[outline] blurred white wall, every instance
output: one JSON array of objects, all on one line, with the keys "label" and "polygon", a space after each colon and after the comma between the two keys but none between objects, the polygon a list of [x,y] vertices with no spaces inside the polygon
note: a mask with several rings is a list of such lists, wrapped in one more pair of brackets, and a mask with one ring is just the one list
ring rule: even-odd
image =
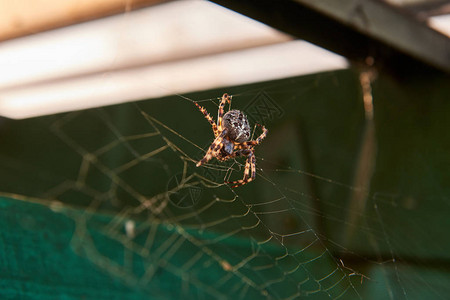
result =
[{"label": "blurred white wall", "polygon": [[348,67],[348,62],[342,57],[303,41],[295,41],[291,37],[246,17],[206,1],[193,0],[172,2],[119,15],[3,42],[0,48],[0,115],[12,118],[24,118],[162,96],[282,78]]}]

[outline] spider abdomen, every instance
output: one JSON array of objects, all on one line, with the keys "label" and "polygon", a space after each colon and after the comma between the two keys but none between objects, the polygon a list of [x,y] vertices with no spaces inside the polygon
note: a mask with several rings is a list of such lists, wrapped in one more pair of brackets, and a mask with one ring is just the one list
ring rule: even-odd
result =
[{"label": "spider abdomen", "polygon": [[223,117],[223,126],[228,132],[227,137],[232,141],[240,143],[244,142],[248,140],[250,136],[250,126],[247,117],[241,111],[237,110],[229,110]]}]

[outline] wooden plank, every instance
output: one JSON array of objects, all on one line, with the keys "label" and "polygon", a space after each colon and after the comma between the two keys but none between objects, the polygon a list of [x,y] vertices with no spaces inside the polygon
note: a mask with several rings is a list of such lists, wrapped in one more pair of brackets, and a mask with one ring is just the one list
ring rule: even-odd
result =
[{"label": "wooden plank", "polygon": [[169,1],[170,0],[67,0],[63,1],[53,0],[0,0],[0,41],[11,39],[78,23],[116,14],[123,13],[146,6]]},{"label": "wooden plank", "polygon": [[357,1],[353,0],[344,0],[340,1],[328,0],[317,0],[313,1],[301,0],[295,0],[296,2],[309,7],[331,17],[348,26],[370,37],[380,41],[406,54],[436,67],[450,72],[450,39],[444,35],[432,29],[425,22],[420,22],[411,16],[389,5],[382,1],[366,0]]},{"label": "wooden plank", "polygon": [[438,70],[450,72],[450,39],[444,35],[431,29],[424,23],[420,22],[381,1],[367,0],[356,1],[352,0],[335,1],[331,0],[319,0],[315,1],[299,0],[292,1],[286,0],[211,0],[215,2],[295,36],[306,40],[340,54],[352,60],[362,62],[369,56],[374,57],[376,63],[405,74],[424,74],[426,70]]}]

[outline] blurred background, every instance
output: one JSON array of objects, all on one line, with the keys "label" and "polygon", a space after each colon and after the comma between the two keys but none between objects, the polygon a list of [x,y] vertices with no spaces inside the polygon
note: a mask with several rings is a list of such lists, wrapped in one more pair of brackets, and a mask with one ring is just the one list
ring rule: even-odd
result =
[{"label": "blurred background", "polygon": [[[423,299],[446,298],[450,290],[450,244],[445,230],[449,224],[450,110],[450,2],[439,0],[375,0],[347,1],[267,0],[205,1],[111,0],[29,1],[0,1],[0,180],[1,266],[0,295],[6,299],[50,298],[63,299],[214,299],[235,297],[242,299]],[[246,112],[255,138],[261,133],[254,124],[262,124],[270,130],[266,139],[256,147],[257,173],[255,181],[234,190],[224,182],[243,178],[245,157],[221,162],[214,160],[199,168],[194,167],[214,140],[212,128],[192,102],[200,103],[217,121],[217,107],[224,92],[233,96],[230,107]]]}]

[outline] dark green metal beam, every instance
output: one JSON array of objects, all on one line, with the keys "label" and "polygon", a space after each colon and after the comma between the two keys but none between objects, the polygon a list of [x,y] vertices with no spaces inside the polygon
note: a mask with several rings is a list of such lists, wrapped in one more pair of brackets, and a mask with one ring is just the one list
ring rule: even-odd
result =
[{"label": "dark green metal beam", "polygon": [[406,14],[383,2],[375,0],[313,0],[211,0],[216,3],[248,16],[299,38],[306,40],[344,56],[354,61],[364,61],[368,55],[374,57],[377,64],[402,73],[421,73],[425,70],[438,70],[450,73],[450,39],[444,35],[437,32]]}]

